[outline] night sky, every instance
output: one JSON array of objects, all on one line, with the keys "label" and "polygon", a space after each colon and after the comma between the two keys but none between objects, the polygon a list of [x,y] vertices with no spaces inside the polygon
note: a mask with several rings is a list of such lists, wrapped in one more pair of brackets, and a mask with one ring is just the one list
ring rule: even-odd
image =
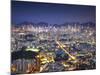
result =
[{"label": "night sky", "polygon": [[88,6],[76,5],[60,4],[56,4],[52,3],[54,4],[46,3],[30,2],[16,1],[12,1],[11,8],[11,19],[13,24],[17,24],[21,23],[25,21],[37,23],[38,22],[46,22],[50,24],[62,24],[66,22],[78,22],[82,23],[90,21],[95,23],[96,15],[95,16],[96,12],[96,7],[94,6]]}]

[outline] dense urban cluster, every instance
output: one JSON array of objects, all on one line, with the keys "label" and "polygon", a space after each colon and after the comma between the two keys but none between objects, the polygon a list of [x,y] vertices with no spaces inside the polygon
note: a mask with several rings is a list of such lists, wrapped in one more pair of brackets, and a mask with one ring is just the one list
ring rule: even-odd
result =
[{"label": "dense urban cluster", "polygon": [[36,23],[38,24],[25,22],[26,23],[22,23],[19,25],[12,25],[11,30],[12,34],[11,35],[11,69],[12,73],[33,73],[48,72],[52,72],[67,71],[82,70],[95,69],[96,67],[96,33],[95,24],[90,22],[86,23],[81,23],[83,24],[77,23],[65,23],[60,25],[56,24],[49,24],[44,22]]}]

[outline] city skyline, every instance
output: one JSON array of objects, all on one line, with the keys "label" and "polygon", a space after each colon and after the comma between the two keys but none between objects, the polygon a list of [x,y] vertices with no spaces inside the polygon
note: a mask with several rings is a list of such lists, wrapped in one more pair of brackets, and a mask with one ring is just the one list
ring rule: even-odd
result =
[{"label": "city skyline", "polygon": [[58,72],[67,71],[86,70],[91,70],[96,69],[96,23],[95,18],[96,14],[95,10],[95,6],[79,5],[59,4],[52,3],[26,2],[18,1],[14,1],[12,2],[11,11],[11,23],[12,21],[11,28],[11,73],[14,74],[28,74],[50,72]]},{"label": "city skyline", "polygon": [[12,12],[11,16],[12,20],[12,24],[18,24],[26,21],[31,22],[46,22],[50,24],[62,24],[66,22],[78,22],[82,23],[87,22],[94,22],[95,24],[95,19],[96,15],[95,17],[96,11],[96,7],[94,6],[77,5],[65,4],[48,3],[42,3],[42,4],[38,2],[28,2],[16,1],[12,1],[12,6],[11,4],[12,9],[11,13]]}]

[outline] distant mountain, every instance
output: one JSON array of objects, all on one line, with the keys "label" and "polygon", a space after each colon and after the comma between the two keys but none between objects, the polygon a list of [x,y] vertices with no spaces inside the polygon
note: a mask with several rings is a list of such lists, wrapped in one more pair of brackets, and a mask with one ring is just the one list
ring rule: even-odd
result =
[{"label": "distant mountain", "polygon": [[20,23],[16,25],[13,26],[20,26],[27,25],[25,26],[30,25],[32,25],[38,27],[36,26],[41,26],[46,27],[51,26],[58,27],[71,25],[72,26],[79,25],[86,26],[95,27],[97,25],[95,23],[91,22],[82,23],[76,22],[66,22],[62,24],[49,24],[45,22],[40,22],[36,23],[30,22],[25,21],[25,22]]},{"label": "distant mountain", "polygon": [[80,23],[78,22],[66,22],[60,25],[65,26],[71,25],[73,26],[76,25],[80,25]]},{"label": "distant mountain", "polygon": [[96,27],[96,24],[92,22],[87,22],[85,23],[80,24],[84,26]]},{"label": "distant mountain", "polygon": [[35,23],[26,21],[23,22],[18,24],[19,25],[35,25]]},{"label": "distant mountain", "polygon": [[40,22],[35,25],[39,26],[43,26],[48,27],[50,25],[48,23],[44,22]]}]

